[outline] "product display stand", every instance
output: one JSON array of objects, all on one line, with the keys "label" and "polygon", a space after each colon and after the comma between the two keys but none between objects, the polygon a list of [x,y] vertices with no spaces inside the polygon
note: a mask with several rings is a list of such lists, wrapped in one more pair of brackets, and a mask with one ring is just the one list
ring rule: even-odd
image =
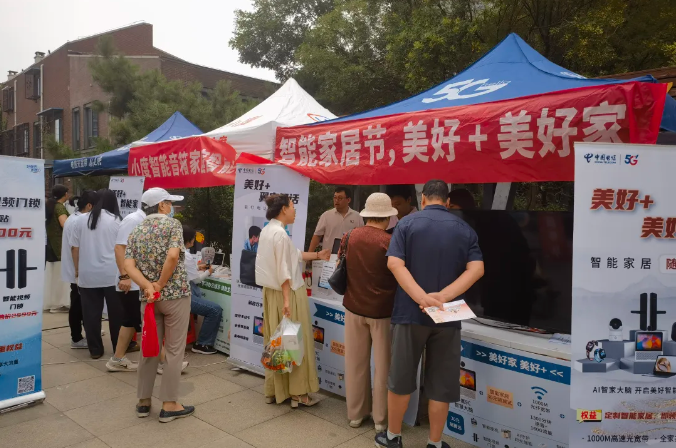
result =
[{"label": "product display stand", "polygon": [[605,373],[613,370],[617,370],[620,366],[620,362],[615,359],[607,358],[601,362],[597,362],[592,360],[586,359],[576,360],[574,368],[579,371],[585,373]]}]

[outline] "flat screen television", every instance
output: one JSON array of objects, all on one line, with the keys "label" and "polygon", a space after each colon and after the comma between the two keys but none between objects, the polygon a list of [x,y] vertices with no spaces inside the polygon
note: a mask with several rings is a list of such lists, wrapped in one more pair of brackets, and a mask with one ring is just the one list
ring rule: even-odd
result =
[{"label": "flat screen television", "polygon": [[480,210],[454,211],[475,229],[484,258],[485,274],[466,294],[466,300],[477,316],[510,324],[538,328],[548,332],[570,334],[571,328],[573,212],[565,212]]}]

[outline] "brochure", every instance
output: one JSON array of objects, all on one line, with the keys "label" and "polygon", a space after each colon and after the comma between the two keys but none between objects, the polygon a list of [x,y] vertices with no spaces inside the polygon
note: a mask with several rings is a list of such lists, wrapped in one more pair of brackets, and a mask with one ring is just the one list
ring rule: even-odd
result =
[{"label": "brochure", "polygon": [[471,319],[477,317],[463,299],[455,301],[444,303],[443,309],[436,307],[429,307],[424,309],[433,320],[436,324]]}]

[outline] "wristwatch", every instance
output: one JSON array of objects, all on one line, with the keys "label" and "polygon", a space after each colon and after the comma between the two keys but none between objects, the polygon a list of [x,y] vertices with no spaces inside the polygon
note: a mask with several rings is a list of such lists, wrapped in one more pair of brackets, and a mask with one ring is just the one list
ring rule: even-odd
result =
[{"label": "wristwatch", "polygon": [[592,340],[587,343],[586,348],[586,353],[587,359],[591,361],[595,360],[594,357],[594,350],[596,346],[597,348],[599,344],[598,341]]},{"label": "wristwatch", "polygon": [[120,280],[129,280],[130,278],[128,274],[124,274],[126,275],[121,275],[117,278]]}]

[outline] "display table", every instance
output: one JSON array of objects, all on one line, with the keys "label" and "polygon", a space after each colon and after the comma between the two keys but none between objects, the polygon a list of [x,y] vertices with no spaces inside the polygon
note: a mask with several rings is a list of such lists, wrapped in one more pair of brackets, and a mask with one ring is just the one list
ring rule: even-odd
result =
[{"label": "display table", "polygon": [[215,303],[221,306],[223,310],[221,322],[214,347],[219,351],[229,355],[230,353],[230,331],[231,309],[231,282],[229,276],[221,278],[212,275],[200,283],[200,289],[202,290],[204,299]]}]

